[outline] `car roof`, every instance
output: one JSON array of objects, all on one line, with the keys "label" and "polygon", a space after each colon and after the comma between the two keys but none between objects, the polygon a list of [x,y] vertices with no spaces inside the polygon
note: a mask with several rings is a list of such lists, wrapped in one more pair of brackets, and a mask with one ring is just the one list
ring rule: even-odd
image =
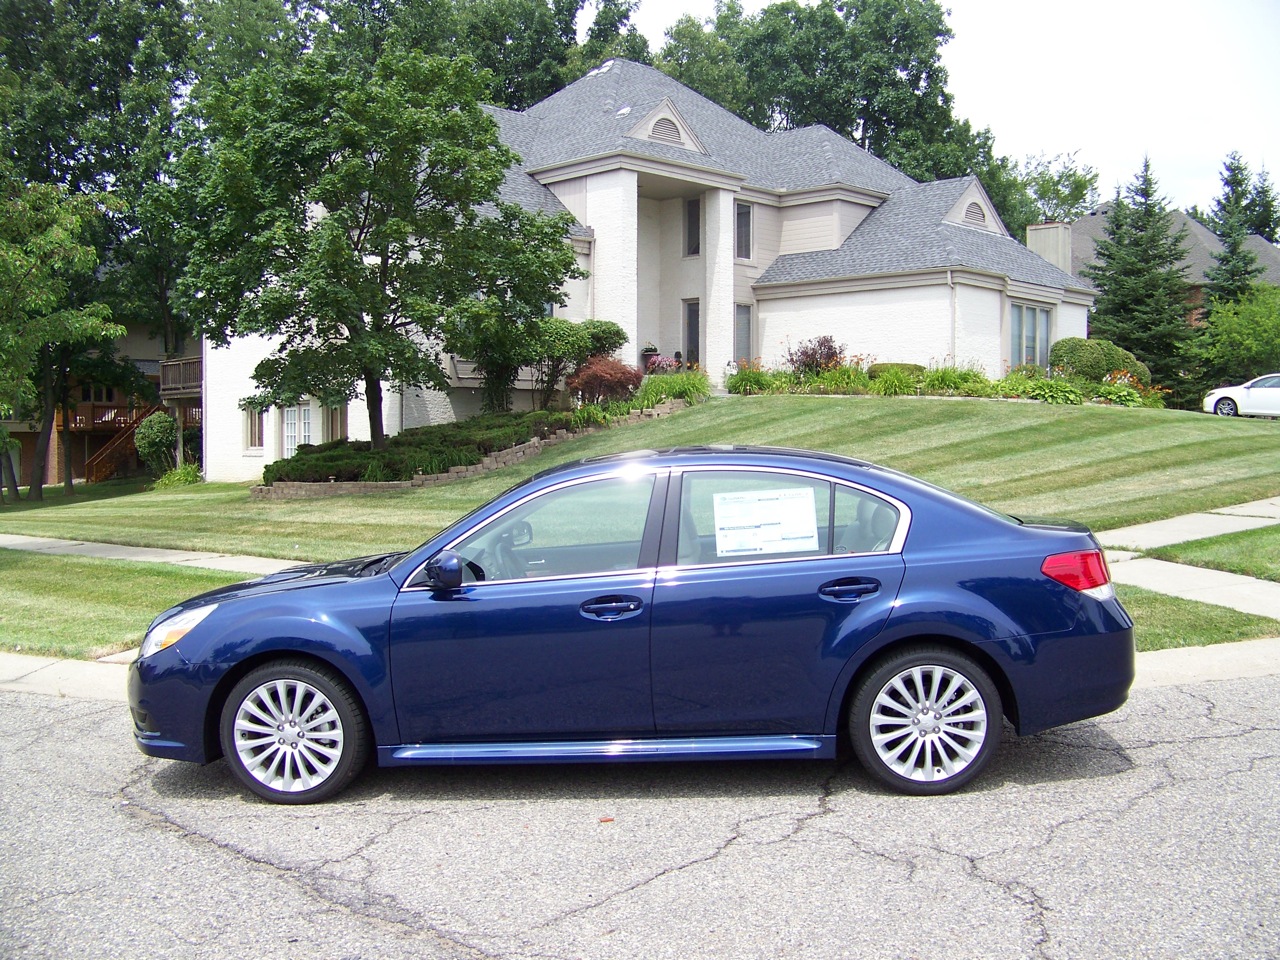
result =
[{"label": "car roof", "polygon": [[535,479],[542,479],[565,473],[590,473],[615,465],[642,463],[655,467],[729,465],[758,466],[784,466],[800,468],[819,464],[891,472],[870,462],[827,452],[773,446],[708,444],[655,449],[644,449],[598,456],[554,466],[537,474]]}]

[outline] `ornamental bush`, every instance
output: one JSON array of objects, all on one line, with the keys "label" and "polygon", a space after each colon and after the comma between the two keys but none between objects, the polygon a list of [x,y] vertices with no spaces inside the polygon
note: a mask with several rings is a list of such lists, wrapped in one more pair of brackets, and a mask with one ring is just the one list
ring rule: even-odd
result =
[{"label": "ornamental bush", "polygon": [[1102,382],[1107,375],[1115,371],[1129,371],[1144,385],[1150,385],[1150,370],[1130,352],[1105,339],[1089,339],[1070,337],[1055,341],[1050,350],[1049,361],[1051,367],[1062,371],[1065,375],[1096,383]]},{"label": "ornamental bush", "polygon": [[910,365],[883,365],[889,368],[880,371],[880,375],[871,380],[868,389],[870,393],[883,396],[897,396],[917,393],[918,379],[905,368]]},{"label": "ornamental bush", "polygon": [[917,380],[924,376],[926,369],[923,365],[911,363],[875,363],[867,367],[868,376],[874,381],[889,371],[895,370],[900,371]]},{"label": "ornamental bush", "polygon": [[832,336],[824,335],[801,342],[793,349],[789,349],[785,358],[785,362],[792,372],[800,376],[811,375],[815,376],[824,371],[842,365],[845,345],[837,345]]},{"label": "ornamental bush", "polygon": [[175,468],[175,452],[177,437],[177,426],[175,418],[167,413],[158,411],[145,418],[136,430],[134,440],[138,455],[155,475],[160,476]]},{"label": "ornamental bush", "polygon": [[566,380],[566,387],[570,392],[579,395],[582,403],[602,404],[611,401],[629,399],[639,387],[643,379],[641,371],[612,357],[595,355]]}]

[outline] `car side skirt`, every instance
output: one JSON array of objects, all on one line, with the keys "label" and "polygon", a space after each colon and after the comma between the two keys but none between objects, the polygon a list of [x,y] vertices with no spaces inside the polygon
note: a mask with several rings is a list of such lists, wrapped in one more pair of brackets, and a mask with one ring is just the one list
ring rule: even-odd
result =
[{"label": "car side skirt", "polygon": [[837,737],[833,736],[764,735],[748,736],[656,738],[580,741],[550,741],[420,744],[377,747],[379,766],[474,764],[566,763],[734,759],[830,759],[836,756]]}]

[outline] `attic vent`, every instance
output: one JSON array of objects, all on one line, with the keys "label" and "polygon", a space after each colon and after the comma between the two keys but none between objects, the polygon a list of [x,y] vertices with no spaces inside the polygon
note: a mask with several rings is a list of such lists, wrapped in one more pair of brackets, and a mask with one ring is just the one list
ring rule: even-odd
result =
[{"label": "attic vent", "polygon": [[981,205],[976,202],[971,202],[967,207],[964,216],[964,222],[968,225],[980,227],[986,227],[986,221],[985,213]]},{"label": "attic vent", "polygon": [[662,117],[654,122],[650,132],[650,139],[678,146],[683,146],[684,142],[677,124],[671,118]]}]

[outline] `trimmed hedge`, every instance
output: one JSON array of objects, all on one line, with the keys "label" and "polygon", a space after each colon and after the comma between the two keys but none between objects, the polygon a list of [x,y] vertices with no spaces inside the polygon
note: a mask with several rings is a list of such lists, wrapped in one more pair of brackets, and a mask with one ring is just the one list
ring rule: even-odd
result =
[{"label": "trimmed hedge", "polygon": [[1051,368],[1060,368],[1066,375],[1097,383],[1102,383],[1109,374],[1119,371],[1127,371],[1145,386],[1149,386],[1151,381],[1150,371],[1134,354],[1117,346],[1109,340],[1070,337],[1055,341],[1050,350],[1049,359]]},{"label": "trimmed hedge", "polygon": [[263,470],[263,483],[269,485],[277,481],[311,482],[354,481],[381,482],[410,479],[416,474],[444,473],[451,467],[478,464],[487,455],[525,442],[536,437],[543,439],[571,426],[571,414],[546,411],[525,413],[498,413],[479,416],[465,421],[407,429],[388,439],[386,450],[374,451],[369,441],[334,440],[318,445],[301,444],[293,457],[268,464]]}]

